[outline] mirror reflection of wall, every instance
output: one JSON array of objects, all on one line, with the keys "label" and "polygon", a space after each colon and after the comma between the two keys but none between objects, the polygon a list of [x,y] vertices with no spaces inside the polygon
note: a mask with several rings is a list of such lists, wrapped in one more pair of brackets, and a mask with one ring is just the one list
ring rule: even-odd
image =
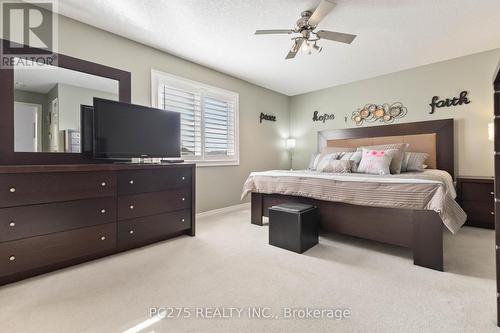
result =
[{"label": "mirror reflection of wall", "polygon": [[119,95],[119,85],[118,81],[54,66],[34,66],[24,63],[14,68],[14,152],[66,152],[77,153],[81,152],[80,133],[80,115],[81,105],[92,105],[94,97],[117,100]]}]

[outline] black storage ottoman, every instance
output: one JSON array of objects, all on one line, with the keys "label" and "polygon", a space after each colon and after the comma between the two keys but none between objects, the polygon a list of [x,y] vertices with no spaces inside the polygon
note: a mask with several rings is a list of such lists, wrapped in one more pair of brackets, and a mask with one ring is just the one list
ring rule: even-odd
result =
[{"label": "black storage ottoman", "polygon": [[269,244],[298,253],[302,253],[319,243],[318,242],[318,230],[319,226],[317,212],[317,208],[312,205],[296,203],[286,203],[280,205],[269,207]]}]

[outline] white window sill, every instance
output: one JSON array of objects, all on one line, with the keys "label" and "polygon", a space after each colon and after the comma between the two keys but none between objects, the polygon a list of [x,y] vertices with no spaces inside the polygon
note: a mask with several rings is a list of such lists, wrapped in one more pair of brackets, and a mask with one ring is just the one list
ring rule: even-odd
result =
[{"label": "white window sill", "polygon": [[240,165],[239,161],[208,161],[194,160],[190,160],[186,159],[185,162],[190,163],[195,163],[197,168],[198,167],[208,167],[227,166],[238,166]]}]

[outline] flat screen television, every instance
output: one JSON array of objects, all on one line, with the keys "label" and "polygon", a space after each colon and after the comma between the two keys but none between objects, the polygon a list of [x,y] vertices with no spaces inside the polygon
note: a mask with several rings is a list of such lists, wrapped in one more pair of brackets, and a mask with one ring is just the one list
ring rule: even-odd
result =
[{"label": "flat screen television", "polygon": [[93,154],[94,158],[120,159],[143,158],[177,158],[181,156],[180,127],[180,113],[98,98],[94,98],[94,107]]}]

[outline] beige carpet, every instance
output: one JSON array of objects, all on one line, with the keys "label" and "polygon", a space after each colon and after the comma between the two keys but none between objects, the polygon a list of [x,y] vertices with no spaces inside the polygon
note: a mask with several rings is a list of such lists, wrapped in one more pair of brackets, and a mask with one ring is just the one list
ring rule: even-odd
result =
[{"label": "beige carpet", "polygon": [[[410,252],[404,249],[348,237],[324,236],[316,247],[301,255],[267,245],[267,227],[251,226],[249,210],[198,219],[198,237],[184,237],[56,272],[0,288],[0,332],[7,332],[138,332],[424,332],[498,332],[495,325],[494,231],[464,227],[456,236],[445,235],[445,273],[413,266]],[[196,309],[205,307],[247,308],[252,307],[266,308],[264,314],[276,314],[279,318],[255,319],[242,313],[241,318],[211,319],[196,318]],[[284,308],[350,309],[350,319],[284,319],[279,316]],[[173,307],[187,307],[190,319],[149,319],[149,309],[154,306]]]}]

